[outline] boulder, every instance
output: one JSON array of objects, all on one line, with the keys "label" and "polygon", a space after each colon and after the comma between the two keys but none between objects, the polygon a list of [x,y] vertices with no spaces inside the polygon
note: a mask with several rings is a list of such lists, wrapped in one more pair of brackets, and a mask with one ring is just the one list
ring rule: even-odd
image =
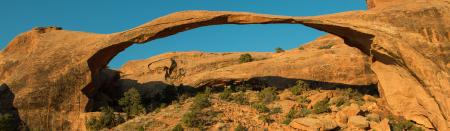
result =
[{"label": "boulder", "polygon": [[338,127],[337,123],[330,119],[324,118],[314,118],[307,117],[303,118],[299,118],[292,120],[293,121],[289,124],[292,128],[300,130],[317,131],[322,130],[320,131],[327,130],[332,130],[337,128]]},{"label": "boulder", "polygon": [[369,127],[369,123],[365,117],[361,116],[357,115],[359,116],[350,116],[348,119],[348,126],[352,127],[356,127],[359,128],[364,129]]},{"label": "boulder", "polygon": [[380,118],[381,120],[380,115],[373,113],[368,114],[366,115],[367,119],[367,120],[376,122],[380,122]]},{"label": "boulder", "polygon": [[386,119],[384,119],[380,122],[379,123],[375,122],[370,122],[370,128],[377,131],[391,131],[390,128],[389,124],[389,120],[385,118]]},{"label": "boulder", "polygon": [[312,101],[308,104],[307,108],[312,109],[313,106],[318,102],[323,100],[328,99],[331,97],[332,97],[332,93],[330,92],[319,92],[321,93],[317,93],[312,95],[307,98]]},{"label": "boulder", "polygon": [[359,115],[357,114],[361,111],[359,105],[352,103],[351,105],[343,108],[339,111],[336,114],[336,118],[337,122],[341,123],[342,124],[348,123],[347,122],[349,117]]}]

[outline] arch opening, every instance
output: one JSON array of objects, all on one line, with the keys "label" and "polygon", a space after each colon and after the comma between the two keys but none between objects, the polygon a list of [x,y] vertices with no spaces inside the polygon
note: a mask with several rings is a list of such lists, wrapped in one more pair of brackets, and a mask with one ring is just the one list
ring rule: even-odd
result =
[{"label": "arch opening", "polygon": [[[92,83],[87,86],[83,91],[90,99],[89,103],[86,107],[85,111],[95,111],[105,103],[109,105],[107,101],[99,100],[106,96],[107,100],[111,101],[111,98],[116,100],[121,97],[123,92],[127,90],[127,88],[118,87],[106,87],[102,85],[118,85],[114,82],[125,80],[120,77],[120,73],[116,71],[107,69],[107,63],[111,61],[117,54],[130,46],[134,43],[143,43],[172,35],[195,28],[204,26],[224,24],[274,24],[278,23],[301,24],[334,34],[343,38],[346,44],[359,49],[368,55],[370,48],[369,43],[359,43],[362,42],[370,42],[373,36],[371,35],[354,30],[348,27],[341,27],[337,25],[317,24],[313,21],[301,18],[296,19],[290,18],[278,18],[274,16],[253,16],[249,18],[246,14],[238,13],[235,15],[219,15],[205,21],[195,21],[195,20],[186,22],[184,21],[173,22],[174,25],[159,27],[153,27],[157,30],[150,30],[152,25],[144,25],[128,31],[119,33],[117,37],[120,43],[115,44],[100,51],[90,59],[89,65],[92,73]],[[188,89],[201,90],[210,83],[207,83],[196,88],[187,86],[181,86]],[[149,83],[141,83],[136,80],[127,79],[126,81],[133,83],[136,85],[144,86]],[[316,82],[329,86],[338,87],[338,83],[325,83],[318,81]],[[173,86],[172,84],[153,82],[153,86],[158,85]],[[112,88],[122,88],[119,93],[109,92]],[[211,81],[214,82],[220,82],[228,84],[235,81],[231,79],[224,82],[222,81]],[[258,82],[262,79],[257,79],[252,81],[264,85],[264,82]],[[374,84],[368,86],[372,89],[376,89],[376,85]],[[126,41],[120,42],[124,36],[128,37]],[[340,32],[335,32],[334,28],[340,28]],[[171,15],[179,16],[180,13],[176,13]],[[292,85],[296,80],[287,83]],[[191,12],[181,12],[182,15],[184,13],[193,13]],[[243,81],[246,82],[253,82],[251,81]],[[154,20],[159,21],[160,19]]]}]

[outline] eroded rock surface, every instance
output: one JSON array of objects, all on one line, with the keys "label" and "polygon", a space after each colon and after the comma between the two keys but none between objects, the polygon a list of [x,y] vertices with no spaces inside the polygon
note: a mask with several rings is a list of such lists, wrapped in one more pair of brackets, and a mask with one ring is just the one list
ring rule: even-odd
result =
[{"label": "eroded rock surface", "polygon": [[100,70],[104,68],[112,57],[134,43],[144,43],[155,39],[169,36],[173,34],[202,26],[224,24],[264,24],[279,23],[302,24],[336,35],[344,39],[346,44],[357,48],[370,57],[372,70],[376,75],[380,92],[385,99],[391,111],[395,114],[403,116],[429,128],[436,128],[440,130],[450,130],[450,43],[450,1],[444,0],[409,1],[397,0],[393,6],[386,6],[381,9],[374,8],[373,10],[348,12],[314,17],[296,17],[265,15],[249,13],[231,12],[189,11],[175,13],[157,19],[136,28],[122,32],[111,34],[99,34],[62,30],[58,28],[38,28],[18,35],[0,54],[0,82],[5,83],[15,95],[13,106],[17,108],[21,119],[31,128],[44,130],[57,129],[84,129],[82,122],[77,122],[81,113],[91,109],[89,98],[93,96],[100,87],[101,83]]},{"label": "eroded rock surface", "polygon": [[[289,87],[289,83],[294,83],[299,79],[351,85],[369,85],[376,84],[377,80],[370,68],[368,57],[357,49],[344,44],[343,40],[336,36],[328,35],[320,38],[302,47],[302,49],[294,49],[279,53],[245,52],[237,53],[213,53],[191,52],[176,52],[164,54],[147,59],[128,62],[119,70],[122,72],[122,79],[129,79],[136,80],[140,83],[145,83],[159,81],[169,84],[181,85],[180,84],[196,87],[208,85],[221,84],[230,81],[246,81],[250,79],[259,79],[266,82],[267,86],[273,86],[281,88]],[[239,59],[240,54],[250,53],[255,61],[244,63],[240,63]]]}]

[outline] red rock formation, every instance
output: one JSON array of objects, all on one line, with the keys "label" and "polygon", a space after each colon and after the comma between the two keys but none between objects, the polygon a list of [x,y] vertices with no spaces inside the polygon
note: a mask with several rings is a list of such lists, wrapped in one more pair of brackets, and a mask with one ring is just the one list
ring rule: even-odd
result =
[{"label": "red rock formation", "polygon": [[403,116],[429,128],[436,128],[440,130],[450,130],[450,79],[449,75],[450,41],[450,0],[428,0],[423,2],[397,1],[393,6],[378,7],[368,11],[361,11],[349,12],[313,17],[296,17],[265,15],[249,13],[198,11],[188,11],[175,13],[159,18],[148,23],[127,31],[107,35],[61,30],[57,28],[40,28],[18,35],[0,54],[0,81],[6,84],[15,95],[14,104],[22,118],[28,126],[34,129],[52,130],[69,129],[75,130],[82,129],[82,123],[78,121],[81,113],[90,109],[89,98],[93,96],[101,83],[99,73],[115,55],[134,43],[144,43],[155,39],[169,36],[179,32],[203,26],[223,24],[267,24],[282,23],[301,24],[334,34],[344,39],[346,44],[359,49],[371,58],[371,68],[377,76],[379,89],[393,113]]}]

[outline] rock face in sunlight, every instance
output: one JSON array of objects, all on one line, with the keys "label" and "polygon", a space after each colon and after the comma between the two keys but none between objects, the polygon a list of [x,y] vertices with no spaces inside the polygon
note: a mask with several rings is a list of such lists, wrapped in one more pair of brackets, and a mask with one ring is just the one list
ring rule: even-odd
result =
[{"label": "rock face in sunlight", "polygon": [[[328,35],[320,38],[298,49],[297,48],[280,53],[261,53],[255,52],[217,53],[187,52],[176,52],[164,54],[144,60],[131,61],[125,64],[120,70],[123,79],[129,79],[136,80],[140,83],[145,83],[155,81],[160,81],[169,84],[181,85],[180,84],[194,87],[207,86],[211,86],[219,84],[226,84],[231,81],[238,82],[252,80],[264,81],[265,85],[283,88],[287,87],[299,79],[351,85],[369,85],[376,84],[377,80],[370,68],[368,57],[357,49],[344,44],[343,40],[336,36]],[[253,57],[253,62],[242,63],[239,61],[240,55],[248,53]],[[169,70],[172,65],[173,69]]]},{"label": "rock face in sunlight", "polygon": [[[199,85],[211,79],[244,79],[269,75],[289,78],[313,80],[349,84],[369,84],[378,81],[378,88],[390,111],[425,127],[441,130],[450,130],[450,2],[446,0],[391,0],[368,0],[374,8],[367,11],[357,11],[310,17],[279,16],[238,12],[196,11],[187,11],[174,13],[154,20],[135,28],[122,32],[110,34],[98,34],[64,30],[56,27],[36,28],[17,36],[0,54],[0,82],[9,87],[14,97],[13,105],[17,110],[21,120],[31,129],[44,130],[85,130],[83,112],[91,111],[94,103],[90,100],[105,84],[101,71],[113,57],[134,43],[142,43],[172,35],[187,30],[203,26],[225,24],[273,24],[278,23],[301,24],[336,35],[344,40],[345,45],[338,45],[322,50],[314,49],[314,44],[309,44],[304,51],[294,50],[279,54],[263,53],[252,53],[256,59],[266,59],[242,64],[233,63],[239,53],[221,54],[187,53],[193,55],[204,55],[205,63],[222,68],[203,72],[194,70],[203,68],[201,62],[191,65],[196,67],[185,67],[187,75],[193,75],[187,79],[172,79],[184,76],[180,68],[168,68],[174,70],[163,78],[145,78],[153,75],[140,77],[136,75],[148,75],[146,70],[158,72],[158,66],[167,61],[150,65],[136,62],[136,69],[128,69],[132,66],[125,66],[121,71],[132,75],[123,77],[135,78],[142,82],[160,79],[171,80],[175,82]],[[214,59],[222,55],[223,65],[208,63],[208,59]],[[181,61],[174,59],[178,67],[189,66]],[[181,53],[158,57],[167,58]],[[194,56],[180,59],[195,60]],[[320,69],[321,66],[329,66],[328,70]],[[344,66],[355,66],[356,71]],[[365,69],[368,63],[372,71]],[[151,58],[144,62],[154,62]],[[323,65],[306,65],[310,63]],[[315,74],[310,76],[302,73]]]}]

